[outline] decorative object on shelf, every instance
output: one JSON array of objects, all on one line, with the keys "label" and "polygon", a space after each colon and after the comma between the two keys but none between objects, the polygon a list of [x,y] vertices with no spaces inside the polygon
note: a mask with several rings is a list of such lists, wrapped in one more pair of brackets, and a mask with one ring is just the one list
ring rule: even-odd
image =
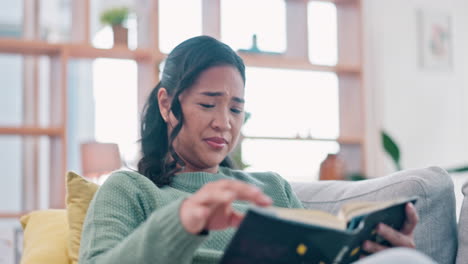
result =
[{"label": "decorative object on shelf", "polygon": [[122,163],[119,150],[118,144],[112,143],[88,142],[81,144],[81,158],[82,170],[83,176],[89,179],[95,183],[102,183],[107,177],[109,173],[122,167]]},{"label": "decorative object on shelf", "polygon": [[112,8],[107,10],[102,13],[100,19],[102,24],[109,25],[112,27],[114,40],[114,46],[121,46],[128,47],[128,29],[124,25],[128,17],[129,13],[129,9],[126,7],[118,7],[116,8]]},{"label": "decorative object on shelf", "polygon": [[337,154],[328,154],[324,161],[322,162],[320,166],[320,170],[319,179],[322,180],[345,180],[345,165],[344,161],[339,158]]},{"label": "decorative object on shelf", "polygon": [[444,12],[439,10],[424,10],[420,9],[418,14],[420,61],[421,68],[425,69],[442,70],[451,70],[452,66],[453,50],[452,43],[453,36],[452,35],[452,20],[450,14]]},{"label": "decorative object on shelf", "polygon": [[271,52],[263,51],[258,48],[257,36],[258,35],[254,34],[252,36],[252,44],[250,48],[248,49],[241,49],[237,50],[240,52],[249,53],[255,53],[273,55],[281,55],[281,53],[275,52]]}]

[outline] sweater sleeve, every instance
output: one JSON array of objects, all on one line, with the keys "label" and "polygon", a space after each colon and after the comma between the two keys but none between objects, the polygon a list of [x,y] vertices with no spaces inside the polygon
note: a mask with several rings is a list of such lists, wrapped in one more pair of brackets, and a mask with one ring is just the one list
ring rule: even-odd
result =
[{"label": "sweater sleeve", "polygon": [[299,199],[295,193],[292,189],[291,185],[285,180],[284,181],[284,190],[289,199],[289,208],[304,208],[303,204],[302,203]]},{"label": "sweater sleeve", "polygon": [[155,209],[146,220],[138,187],[127,177],[118,177],[125,182],[104,184],[97,193],[88,210],[83,230],[81,242],[79,264],[86,264],[97,263],[101,264],[114,263],[191,263],[194,252],[207,237],[190,234],[182,226],[179,216],[179,209],[182,202],[182,198],[174,201],[163,207]]}]

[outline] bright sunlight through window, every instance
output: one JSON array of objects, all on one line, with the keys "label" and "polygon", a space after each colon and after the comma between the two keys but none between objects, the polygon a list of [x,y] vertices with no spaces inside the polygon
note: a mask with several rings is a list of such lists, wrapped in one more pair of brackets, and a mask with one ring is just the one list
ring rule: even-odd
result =
[{"label": "bright sunlight through window", "polygon": [[309,58],[312,63],[327,65],[337,65],[337,12],[335,4],[330,3],[311,1],[308,5],[308,26],[309,32],[308,36],[309,50]]},{"label": "bright sunlight through window", "polygon": [[[137,90],[137,65],[135,61],[131,60],[107,59],[96,59],[93,63],[93,88],[95,103],[95,137],[98,142],[110,142],[118,144],[123,160],[127,162],[133,162],[138,153],[138,146],[137,146],[139,122],[138,123]],[[97,46],[107,46],[112,45],[112,37],[108,37],[108,28],[103,28],[96,36],[92,43]]]},{"label": "bright sunlight through window", "polygon": [[[251,48],[252,42],[252,35],[256,34],[259,48],[264,51],[283,52],[286,50],[286,12],[284,0],[221,0],[221,36],[222,40],[232,47],[234,50]],[[263,10],[260,18],[259,16],[259,10]]]},{"label": "bright sunlight through window", "polygon": [[202,5],[201,0],[180,0],[176,1],[172,0],[159,0],[159,19],[160,25],[159,29],[160,49],[162,53],[168,53],[179,43],[189,38],[202,34],[202,13],[201,9]]},{"label": "bright sunlight through window", "polygon": [[[247,72],[247,77],[245,97],[246,101],[246,111],[251,113],[251,117],[243,128],[243,133],[247,138],[243,141],[242,150],[243,162],[249,165],[247,171],[274,171],[279,173],[285,178],[292,181],[313,181],[318,179],[319,165],[328,153],[337,153],[340,145],[334,141],[339,136],[339,112],[338,82],[336,74],[307,71],[260,68],[248,67]],[[331,141],[288,140],[280,139],[268,139],[268,137],[287,138],[293,138],[297,136],[321,138]],[[264,139],[247,139],[249,137],[259,137]]]},{"label": "bright sunlight through window", "polygon": [[336,74],[307,71],[248,67],[246,73],[247,77],[245,94],[246,100],[246,111],[251,112],[251,117],[244,127],[243,133],[247,136],[292,137],[298,136],[305,137],[309,136],[321,138],[336,139],[339,134],[339,123],[338,80]]}]

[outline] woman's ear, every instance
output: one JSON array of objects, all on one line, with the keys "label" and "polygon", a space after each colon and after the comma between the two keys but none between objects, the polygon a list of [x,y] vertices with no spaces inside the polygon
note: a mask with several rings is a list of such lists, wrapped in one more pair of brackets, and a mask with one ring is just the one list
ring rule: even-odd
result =
[{"label": "woman's ear", "polygon": [[161,87],[158,91],[157,96],[160,113],[165,122],[168,122],[169,118],[170,109],[171,105],[170,98],[165,88]]}]

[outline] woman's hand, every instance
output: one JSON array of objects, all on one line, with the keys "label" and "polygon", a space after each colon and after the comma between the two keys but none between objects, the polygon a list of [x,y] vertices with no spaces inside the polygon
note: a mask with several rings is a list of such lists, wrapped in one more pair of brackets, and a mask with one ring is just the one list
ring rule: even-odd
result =
[{"label": "woman's hand", "polygon": [[[415,248],[414,235],[414,230],[419,220],[416,209],[412,203],[408,203],[405,208],[406,214],[406,220],[401,230],[402,231],[397,231],[390,227],[382,223],[378,225],[377,230],[377,234],[378,234],[392,245],[392,247],[402,247]],[[370,253],[374,253],[388,248],[389,247],[373,242],[369,241],[365,241],[363,245],[364,250]]]},{"label": "woman's hand", "polygon": [[271,198],[262,193],[260,189],[254,186],[235,180],[221,180],[209,183],[205,185],[198,191],[182,203],[180,210],[180,219],[182,224],[187,231],[193,234],[199,234],[203,229],[213,230],[217,230],[239,225],[243,218],[242,214],[234,210],[231,205],[234,200],[242,200],[249,201],[260,206],[267,206],[272,204]]}]

